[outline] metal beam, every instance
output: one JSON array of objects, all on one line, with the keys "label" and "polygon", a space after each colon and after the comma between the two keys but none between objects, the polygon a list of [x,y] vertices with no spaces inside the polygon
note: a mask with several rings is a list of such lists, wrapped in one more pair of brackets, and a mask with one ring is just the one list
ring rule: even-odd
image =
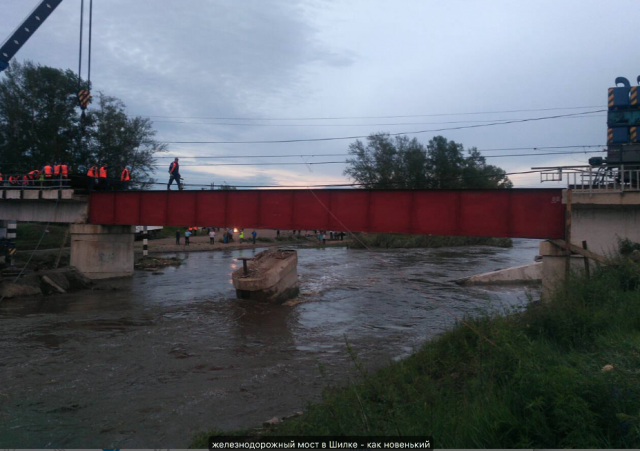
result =
[{"label": "metal beam", "polygon": [[448,235],[552,239],[564,239],[564,211],[561,189],[465,190],[373,190],[344,189],[340,190],[275,190],[159,191],[97,192],[90,194],[89,222],[93,224],[110,225],[199,226],[282,229],[286,230],[327,230],[361,232]]}]

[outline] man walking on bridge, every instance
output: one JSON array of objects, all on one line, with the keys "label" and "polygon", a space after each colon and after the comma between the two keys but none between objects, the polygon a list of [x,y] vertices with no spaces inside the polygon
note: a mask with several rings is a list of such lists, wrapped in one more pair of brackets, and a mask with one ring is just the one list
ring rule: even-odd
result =
[{"label": "man walking on bridge", "polygon": [[179,158],[175,158],[174,162],[171,163],[169,168],[170,178],[167,188],[169,191],[174,179],[176,182],[180,191],[181,187],[181,179],[179,171]]}]

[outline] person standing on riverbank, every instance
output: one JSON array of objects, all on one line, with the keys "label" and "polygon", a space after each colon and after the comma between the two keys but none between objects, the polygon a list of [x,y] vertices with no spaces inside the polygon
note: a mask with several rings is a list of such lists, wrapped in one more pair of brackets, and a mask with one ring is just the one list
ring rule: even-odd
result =
[{"label": "person standing on riverbank", "polygon": [[212,245],[214,245],[215,237],[215,232],[212,228],[209,233],[210,243]]},{"label": "person standing on riverbank", "polygon": [[176,230],[175,236],[176,238],[176,245],[180,245],[180,237],[181,235],[179,230]]},{"label": "person standing on riverbank", "polygon": [[241,230],[239,234],[239,242],[242,243],[243,243],[244,239],[244,230]]},{"label": "person standing on riverbank", "polygon": [[323,245],[326,245],[326,241],[327,237],[326,235],[326,231],[322,233],[322,239]]},{"label": "person standing on riverbank", "polygon": [[185,246],[189,246],[190,242],[191,231],[187,230],[186,232],[185,230]]},{"label": "person standing on riverbank", "polygon": [[257,232],[254,230],[252,233],[253,244],[255,245],[256,243]]}]

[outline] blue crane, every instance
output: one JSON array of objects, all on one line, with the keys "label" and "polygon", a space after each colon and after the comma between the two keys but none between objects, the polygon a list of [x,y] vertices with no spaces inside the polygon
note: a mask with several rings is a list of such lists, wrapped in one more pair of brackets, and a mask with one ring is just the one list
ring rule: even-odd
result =
[{"label": "blue crane", "polygon": [[43,0],[14,32],[3,44],[0,48],[0,73],[8,67],[10,61],[14,56],[22,47],[33,34],[60,4],[64,0]]}]

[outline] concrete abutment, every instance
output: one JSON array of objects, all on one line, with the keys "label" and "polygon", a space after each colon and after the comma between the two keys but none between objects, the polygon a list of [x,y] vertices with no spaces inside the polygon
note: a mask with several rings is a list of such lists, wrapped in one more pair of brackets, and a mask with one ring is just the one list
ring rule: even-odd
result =
[{"label": "concrete abutment", "polygon": [[71,258],[70,265],[74,267],[85,276],[90,279],[103,279],[132,276],[134,272],[134,226],[110,226],[79,224],[70,224],[71,244]]}]

